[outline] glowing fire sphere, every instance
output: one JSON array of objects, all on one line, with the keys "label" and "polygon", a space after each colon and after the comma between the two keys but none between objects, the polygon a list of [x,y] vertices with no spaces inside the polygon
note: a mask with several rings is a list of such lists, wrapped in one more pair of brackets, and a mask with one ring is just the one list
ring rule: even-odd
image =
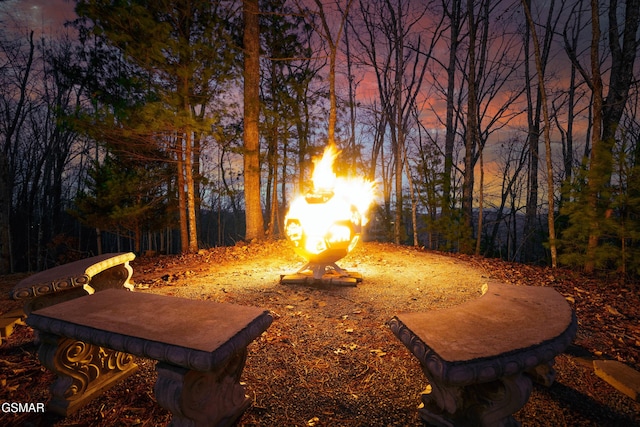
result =
[{"label": "glowing fire sphere", "polygon": [[328,190],[309,193],[294,200],[285,219],[285,234],[292,243],[296,252],[313,264],[333,263],[347,255],[354,248],[358,241],[362,230],[362,217],[356,206],[348,201],[347,197],[341,196],[332,191]]},{"label": "glowing fire sphere", "polygon": [[297,253],[309,261],[303,268],[310,267],[314,274],[314,278],[321,278],[326,267],[331,267],[338,271],[339,267],[335,265],[336,261],[346,256],[356,245],[362,232],[362,228],[367,222],[366,213],[374,198],[375,183],[363,177],[337,177],[333,170],[333,163],[339,152],[334,145],[328,145],[325,150],[321,159],[314,159],[314,170],[312,175],[313,191],[294,199],[285,218],[285,234],[292,243]]}]

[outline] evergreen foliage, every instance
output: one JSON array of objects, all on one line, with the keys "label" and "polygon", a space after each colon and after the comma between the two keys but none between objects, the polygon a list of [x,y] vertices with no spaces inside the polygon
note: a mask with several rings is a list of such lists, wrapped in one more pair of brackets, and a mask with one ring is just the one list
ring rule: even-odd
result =
[{"label": "evergreen foliage", "polygon": [[[616,145],[610,154],[614,165],[614,179],[605,194],[611,201],[598,230],[598,238],[600,242],[594,253],[595,268],[599,270],[617,271],[625,275],[637,276],[640,272],[640,214],[640,183],[638,179],[640,171],[640,165],[635,164],[633,153],[636,148],[634,142],[630,148],[623,137]],[[560,242],[560,263],[576,268],[584,266],[587,260],[587,247],[590,230],[588,225],[593,219],[594,211],[587,208],[586,173],[582,167],[576,174],[570,187],[564,190],[568,194],[567,201],[561,209],[562,221],[568,224],[562,231]]]},{"label": "evergreen foliage", "polygon": [[143,231],[157,231],[168,225],[171,221],[168,210],[168,205],[163,186],[167,173],[166,166],[158,162],[135,163],[109,154],[101,163],[95,162],[90,170],[85,187],[75,199],[75,208],[70,212],[84,224],[93,228],[125,235],[134,240],[134,247],[140,252],[140,242]]}]

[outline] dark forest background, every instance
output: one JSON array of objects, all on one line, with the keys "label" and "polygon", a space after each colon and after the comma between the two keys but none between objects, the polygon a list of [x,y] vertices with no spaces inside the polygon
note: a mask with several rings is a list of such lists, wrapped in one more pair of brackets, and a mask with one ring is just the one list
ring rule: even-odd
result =
[{"label": "dark forest background", "polygon": [[459,0],[306,0],[173,0],[75,0],[76,18],[47,32],[17,19],[6,6],[0,12],[0,273],[39,270],[87,255],[115,251],[181,253],[248,240],[283,237],[282,223],[290,199],[308,189],[313,160],[331,142],[341,150],[335,172],[342,175],[363,175],[378,182],[378,195],[365,238],[525,262],[611,273],[635,279],[640,272],[640,124],[637,119],[640,0],[567,1]]}]

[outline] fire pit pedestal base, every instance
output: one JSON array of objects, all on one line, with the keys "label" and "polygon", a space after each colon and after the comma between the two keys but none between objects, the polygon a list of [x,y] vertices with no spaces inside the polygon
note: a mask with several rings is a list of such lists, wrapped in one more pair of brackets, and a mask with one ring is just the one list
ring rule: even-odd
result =
[{"label": "fire pit pedestal base", "polygon": [[334,263],[313,263],[309,262],[300,269],[296,273],[288,275],[281,275],[280,280],[280,284],[318,284],[348,286],[355,286],[362,281],[362,277],[360,273],[347,271],[341,268]]}]

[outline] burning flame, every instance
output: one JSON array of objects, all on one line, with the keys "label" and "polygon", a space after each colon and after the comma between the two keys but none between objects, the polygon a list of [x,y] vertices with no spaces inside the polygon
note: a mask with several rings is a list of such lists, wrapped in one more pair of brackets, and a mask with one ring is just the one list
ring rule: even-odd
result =
[{"label": "burning flame", "polygon": [[313,262],[317,258],[331,262],[343,257],[356,246],[362,227],[368,222],[367,211],[374,199],[375,191],[375,182],[359,177],[351,178],[337,177],[333,169],[333,164],[339,153],[335,145],[330,145],[325,150],[321,159],[314,161],[314,170],[312,176],[313,190],[306,194],[298,197],[293,201],[285,218],[285,233],[301,255]]}]

